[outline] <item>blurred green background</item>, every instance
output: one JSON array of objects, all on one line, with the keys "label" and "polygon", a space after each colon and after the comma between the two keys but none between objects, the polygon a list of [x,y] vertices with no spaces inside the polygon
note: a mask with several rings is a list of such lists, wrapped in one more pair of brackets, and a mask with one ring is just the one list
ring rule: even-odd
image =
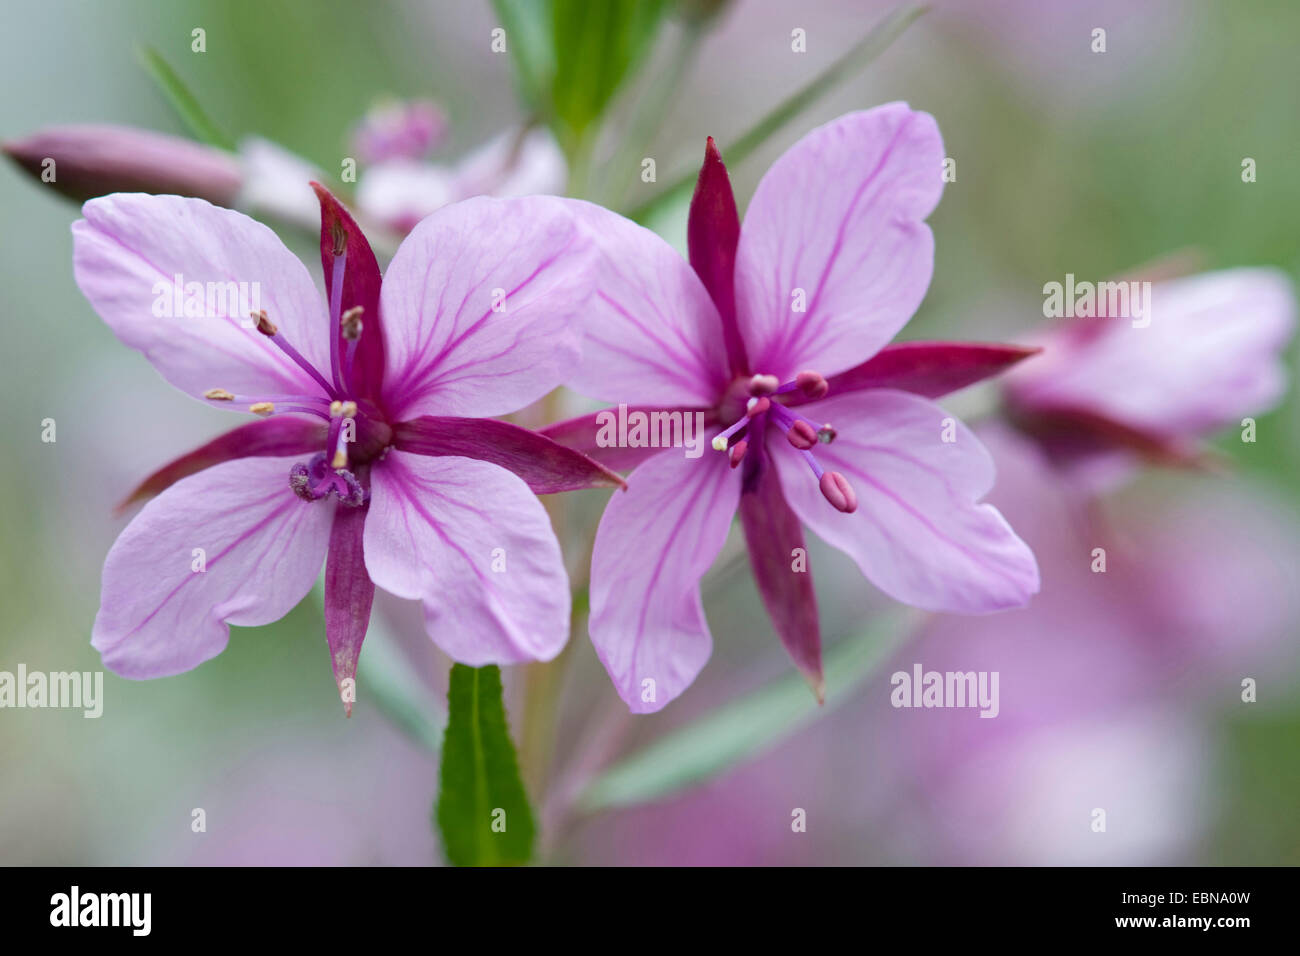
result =
[{"label": "blurred green background", "polygon": [[[843,112],[901,98],[935,115],[959,170],[932,219],[938,254],[931,293],[904,336],[993,339],[1032,327],[1041,317],[1041,284],[1066,273],[1103,278],[1180,249],[1196,249],[1206,268],[1273,263],[1300,280],[1300,112],[1295,108],[1300,5],[1292,2],[971,2],[938,2],[870,68],[821,99],[731,173],[742,210],[768,163],[810,128]],[[105,717],[90,721],[71,711],[0,710],[0,862],[7,864],[215,862],[435,862],[439,854],[428,823],[437,760],[364,705],[345,723],[333,689],[319,611],[306,603],[275,626],[234,632],[227,652],[187,675],[137,684],[106,674]],[[521,120],[508,59],[488,50],[495,15],[489,3],[224,0],[220,2],[5,2],[0,45],[0,138],[13,139],[50,123],[111,122],[184,133],[134,56],[138,45],[155,47],[186,80],[221,127],[237,136],[257,133],[336,171],[354,122],[381,95],[435,98],[449,114],[452,157]],[[170,391],[142,358],[121,348],[78,293],[70,270],[73,205],[6,165],[0,167],[0,278],[4,307],[0,488],[4,533],[0,549],[0,670],[96,670],[100,661],[88,644],[103,557],[122,524],[110,508],[137,478],[231,422]],[[819,73],[890,8],[886,3],[736,1],[721,13],[683,77],[660,131],[635,154],[656,157],[661,183],[697,163],[707,134],[726,146],[776,103]],[[1300,683],[1291,652],[1253,709],[1213,700],[1195,702],[1212,730],[1208,766],[1215,810],[1169,855],[1149,862],[1300,863]],[[1241,474],[1224,480],[1247,495],[1264,488],[1289,520],[1300,507],[1300,401],[1293,389],[1282,408],[1261,419],[1257,445],[1223,439]],[[745,659],[754,678],[782,673],[784,661],[745,582],[709,599],[710,619],[746,621],[746,628],[713,627],[718,648],[705,676]],[[447,666],[420,632],[418,610],[383,603],[396,651],[435,709]],[[634,863],[613,815],[599,839],[557,849],[559,859]],[[585,640],[576,649],[580,699],[610,713],[615,697]],[[818,583],[828,621],[858,614],[852,576],[834,572]],[[846,828],[839,862],[878,861],[872,827]],[[857,798],[827,773],[805,783],[834,794],[846,820],[858,820]],[[642,721],[640,741],[704,708],[705,700]],[[648,58],[646,83],[669,63],[672,25]],[[628,202],[647,199],[657,187],[638,182],[639,166],[626,172]],[[1165,479],[1152,475],[1135,492],[1163,501]],[[1108,52],[1090,53],[1090,30],[1107,28]],[[807,30],[808,53],[790,53],[790,29]],[[190,53],[190,29],[206,29],[207,53]],[[207,810],[208,833],[190,832],[191,809]],[[1257,160],[1258,182],[1241,182],[1241,158]],[[57,420],[57,443],[39,440],[44,418]],[[1295,619],[1277,641],[1294,651]]]}]

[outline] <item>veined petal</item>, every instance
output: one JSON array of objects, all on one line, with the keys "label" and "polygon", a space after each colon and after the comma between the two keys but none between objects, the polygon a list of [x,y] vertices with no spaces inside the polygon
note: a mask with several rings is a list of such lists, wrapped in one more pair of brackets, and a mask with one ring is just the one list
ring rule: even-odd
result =
[{"label": "veined petal", "polygon": [[522,479],[495,465],[466,458],[432,458],[392,449],[372,471],[370,505],[364,533],[365,562],[375,584],[398,596],[422,601],[429,635],[446,653],[459,662],[475,666],[552,659],[568,638],[570,607],[568,583],[559,546],[544,509]]},{"label": "veined petal", "polygon": [[576,325],[590,296],[594,279],[587,235],[576,226],[571,200],[535,196],[510,199],[473,198],[441,209],[420,223],[401,244],[384,278],[381,299],[383,315],[402,317],[385,327],[386,363],[384,399],[392,418],[404,420],[424,415],[494,416],[516,410],[546,394],[566,378],[577,357]]},{"label": "veined petal", "polygon": [[278,457],[318,451],[324,446],[329,428],[322,422],[292,415],[285,415],[254,421],[236,428],[159,468],[140,483],[118,507],[119,512],[134,503],[157,495],[178,481],[221,462],[250,457]]},{"label": "veined petal", "polygon": [[[344,680],[356,678],[358,657],[368,626],[375,589],[366,567],[363,550],[363,536],[368,510],[363,507],[336,507],[330,534],[324,584],[324,614],[332,668],[341,693]],[[351,699],[344,695],[345,713],[350,716],[352,708]]]},{"label": "veined petal", "polygon": [[104,565],[101,606],[94,625],[92,645],[101,652],[105,667],[124,677],[140,680],[185,672],[224,650],[229,637],[228,625],[255,626],[273,622],[291,610],[314,584],[326,555],[334,509],[332,501],[306,502],[294,495],[287,479],[295,458],[247,458],[221,463],[182,480],[145,506],[114,543]]},{"label": "veined petal", "polygon": [[582,360],[568,384],[581,393],[613,404],[673,406],[713,406],[727,385],[727,362],[719,315],[705,287],[687,262],[658,235],[612,212],[588,203],[579,203],[581,221],[594,240],[600,259],[595,294],[584,314]]},{"label": "veined petal", "polygon": [[139,194],[116,194],[86,202],[82,219],[73,224],[75,278],[84,295],[123,343],[142,352],[167,380],[196,399],[214,387],[245,395],[286,394],[324,395],[321,385],[256,329],[247,312],[263,309],[289,342],[317,369],[330,369],[327,325],[321,297],[306,269],[269,228],[244,215],[199,199]]},{"label": "veined petal", "polygon": [[[619,418],[625,411],[618,409],[604,409],[546,426],[539,433],[562,445],[580,452],[608,468],[621,471],[632,469],[665,449],[661,440],[658,444],[645,443],[633,446],[619,441],[617,435]],[[625,412],[630,422],[634,416],[646,415],[652,430],[656,428],[654,415],[668,415],[669,435],[673,434],[670,417],[681,416],[683,442],[686,416],[704,415],[693,439],[702,442],[705,432],[717,427],[719,419],[715,408],[664,408],[653,406],[628,407]],[[611,429],[615,433],[613,442],[609,440]]]},{"label": "veined petal", "polygon": [[979,503],[994,484],[994,463],[975,434],[928,400],[896,390],[877,390],[852,393],[816,404],[819,417],[836,425],[839,435],[831,445],[818,445],[814,453],[826,470],[841,472],[856,491],[858,507],[851,515],[836,511],[823,497],[797,451],[776,442],[773,448],[787,501],[803,521],[825,541],[849,554],[871,582],[895,599],[928,610],[977,614],[1024,605],[1040,585],[1035,557],[993,506]]},{"label": "veined petal", "polygon": [[740,494],[740,478],[730,470],[725,455],[711,455],[689,460],[678,449],[669,449],[641,464],[629,477],[629,491],[614,495],[600,521],[592,558],[590,633],[596,650],[618,693],[634,713],[658,711],[693,682],[711,653],[711,636],[703,611],[699,582],[724,545]]},{"label": "veined petal", "polygon": [[933,268],[933,237],[924,220],[936,206],[942,190],[943,145],[934,118],[897,102],[866,111],[847,114],[811,132],[778,159],[763,177],[746,213],[737,254],[736,291],[739,320],[753,370],[787,379],[807,367],[829,376],[863,362],[889,342],[914,314],[928,288]]},{"label": "veined petal", "polygon": [[[989,343],[933,342],[904,342],[889,345],[862,364],[828,379],[829,395],[836,396],[852,391],[883,388],[900,390],[930,398],[937,398],[999,374],[1025,359],[1041,352],[1042,348]],[[786,397],[787,404],[799,406],[808,400],[797,390]]]},{"label": "veined petal", "polygon": [[614,472],[578,451],[568,448],[537,432],[501,420],[423,416],[394,426],[393,445],[400,450],[427,456],[458,456],[488,462],[506,469],[522,478],[535,494],[547,494],[596,487],[625,487],[623,479]]},{"label": "veined petal", "polygon": [[[334,250],[341,242],[346,256],[340,305],[341,313],[355,307],[362,307],[362,332],[355,344],[355,358],[349,378],[349,398],[378,398],[384,371],[384,337],[380,307],[381,275],[375,256],[366,237],[353,218],[331,193],[317,182],[312,185],[320,204],[320,251],[327,301],[332,301],[335,262],[339,257]],[[330,333],[337,338],[331,345],[342,355],[346,354],[348,343],[340,328],[333,328]]]},{"label": "veined petal", "polygon": [[[809,682],[819,701],[825,700],[818,610],[801,522],[787,502],[781,488],[781,478],[762,442],[756,442],[747,453],[743,463],[746,473],[739,508],[747,543],[751,567],[761,596],[777,633],[796,666]],[[801,553],[802,565],[795,556]]]}]

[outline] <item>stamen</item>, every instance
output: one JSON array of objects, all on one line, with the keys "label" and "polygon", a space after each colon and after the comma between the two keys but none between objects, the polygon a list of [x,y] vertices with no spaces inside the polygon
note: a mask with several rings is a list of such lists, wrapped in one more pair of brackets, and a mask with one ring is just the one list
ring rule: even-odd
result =
[{"label": "stamen", "polygon": [[352,341],[359,339],[363,326],[361,319],[365,308],[361,306],[354,306],[342,314],[341,321],[341,332],[345,340]]},{"label": "stamen", "polygon": [[801,420],[796,420],[790,426],[786,436],[792,446],[800,450],[808,450],[814,447],[817,443],[818,438],[817,433],[808,422]]},{"label": "stamen", "polygon": [[748,444],[747,440],[741,439],[732,446],[729,453],[730,466],[733,470],[741,463],[747,450]]},{"label": "stamen", "polygon": [[748,388],[751,396],[764,396],[774,394],[780,386],[780,380],[774,375],[755,374],[750,380]]},{"label": "stamen", "polygon": [[842,513],[851,513],[856,510],[858,503],[854,490],[841,473],[834,471],[826,472],[811,451],[803,450],[802,455],[818,480],[820,491],[830,504]]},{"label": "stamen", "polygon": [[729,439],[734,434],[744,428],[750,423],[748,417],[743,417],[713,438],[711,444],[713,449],[717,451],[723,452],[727,451]]},{"label": "stamen", "polygon": [[818,441],[828,444],[837,436],[836,430],[829,424],[817,424],[779,403],[773,403],[777,420],[786,430],[787,439],[798,449],[805,450],[813,447]]},{"label": "stamen", "polygon": [[751,419],[768,411],[771,406],[771,400],[766,397],[753,397],[748,400],[746,408],[746,416]]},{"label": "stamen", "polygon": [[274,414],[281,414],[293,412],[310,414],[325,419],[329,419],[325,407],[326,398],[318,396],[288,395],[248,396],[237,395],[223,389],[210,389],[204,393],[204,398],[211,401],[232,402],[248,406],[250,412],[265,417]]},{"label": "stamen", "polygon": [[346,343],[343,364],[344,381],[350,388],[352,380],[355,358],[363,328],[361,317],[364,312],[363,306],[354,306],[346,311],[341,318],[341,333]]},{"label": "stamen", "polygon": [[250,313],[250,317],[256,321],[258,331],[266,336],[292,360],[320,384],[327,394],[334,395],[336,392],[318,371],[279,333],[278,329],[270,320],[265,310],[258,310]]},{"label": "stamen", "polygon": [[799,372],[793,381],[784,383],[776,390],[776,394],[784,394],[797,390],[810,400],[819,400],[825,397],[829,391],[829,383],[819,372],[808,370]]},{"label": "stamen", "polygon": [[342,251],[336,252],[333,267],[330,301],[330,347],[332,376],[337,389],[341,390],[344,386],[339,348],[341,313],[341,305],[346,264],[346,235],[339,226],[334,233],[335,249],[339,250],[341,240],[343,247]]},{"label": "stamen", "polygon": [[819,487],[823,495],[833,507],[844,513],[851,513],[855,511],[858,503],[855,492],[841,473],[832,471],[823,473],[819,479]]},{"label": "stamen", "polygon": [[346,468],[348,462],[347,449],[347,423],[354,420],[358,408],[354,401],[340,402],[335,401],[331,406],[331,422],[329,440],[334,450],[330,465],[336,470]]}]

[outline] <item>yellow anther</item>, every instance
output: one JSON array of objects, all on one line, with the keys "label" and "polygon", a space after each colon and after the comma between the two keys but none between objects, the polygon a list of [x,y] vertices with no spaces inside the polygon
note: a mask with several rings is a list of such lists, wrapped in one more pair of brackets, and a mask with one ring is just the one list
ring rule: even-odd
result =
[{"label": "yellow anther", "polygon": [[329,409],[331,417],[336,417],[340,416],[343,407],[342,402],[338,400],[335,400],[331,402]]},{"label": "yellow anther", "polygon": [[341,448],[335,451],[332,461],[331,467],[337,470],[346,467],[347,463],[347,455],[345,450]]},{"label": "yellow anther", "polygon": [[223,389],[216,388],[205,391],[204,395],[205,399],[221,401],[232,401],[235,396],[231,393]]},{"label": "yellow anther", "polygon": [[255,414],[265,417],[273,413],[275,408],[274,403],[270,402],[258,402],[249,406],[249,411]]},{"label": "yellow anther", "polygon": [[355,418],[358,408],[356,402],[351,400],[341,403],[340,415],[344,418]]}]

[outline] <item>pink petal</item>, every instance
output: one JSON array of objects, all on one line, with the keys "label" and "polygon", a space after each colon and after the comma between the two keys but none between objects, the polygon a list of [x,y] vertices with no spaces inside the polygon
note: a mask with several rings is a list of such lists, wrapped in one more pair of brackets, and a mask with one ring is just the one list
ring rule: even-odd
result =
[{"label": "pink petal", "polygon": [[463,157],[452,170],[452,191],[458,199],[481,194],[503,197],[563,193],[567,178],[567,166],[562,152],[551,133],[544,127],[536,127],[529,130],[507,130]]},{"label": "pink petal", "polygon": [[495,465],[466,458],[434,458],[393,450],[371,472],[371,502],[364,535],[365,561],[375,584],[398,596],[423,601],[428,634],[454,660],[475,666],[552,659],[568,638],[570,609],[568,581],[559,547],[544,509],[522,479]]},{"label": "pink petal", "polygon": [[700,459],[688,459],[678,450],[668,450],[642,464],[629,477],[629,491],[614,494],[601,519],[593,551],[590,631],[596,650],[620,696],[634,713],[656,712],[681,693],[696,677],[711,653],[711,637],[702,607],[699,583],[725,542],[740,496],[740,478],[730,470],[725,455],[707,453]]},{"label": "pink petal", "polygon": [[[990,343],[926,342],[892,343],[860,365],[832,377],[828,381],[830,395],[837,396],[847,391],[884,388],[901,390],[929,398],[937,398],[999,374],[1025,359],[1041,352],[1041,348]],[[789,405],[803,404],[806,399],[797,391],[786,397]]]},{"label": "pink petal", "polygon": [[[927,610],[980,613],[1024,605],[1040,585],[1034,556],[993,506],[979,503],[994,485],[994,464],[975,434],[928,400],[897,390],[855,392],[806,407],[837,428],[838,436],[831,445],[819,445],[813,452],[826,470],[842,472],[856,493],[859,508],[850,515],[835,510],[824,498],[799,453],[782,442],[771,442],[787,500],[803,521],[825,541],[851,555],[867,578],[895,599]],[[953,442],[942,441],[948,425],[955,429]]]},{"label": "pink petal", "polygon": [[376,586],[367,572],[363,550],[364,529],[368,513],[364,507],[336,507],[330,534],[324,581],[324,612],[332,669],[344,703],[346,715],[351,716],[352,704],[349,695],[343,695],[343,681],[356,678],[358,657],[367,631]]},{"label": "pink petal", "polygon": [[[334,272],[337,256],[333,253],[341,236],[345,256],[342,289],[340,297],[340,316],[356,306],[362,308],[362,333],[355,345],[355,354],[350,377],[340,375],[339,381],[349,384],[349,398],[378,398],[384,369],[384,334],[380,309],[381,274],[374,254],[366,237],[349,212],[330,192],[314,181],[312,187],[320,202],[320,254],[324,276],[326,301],[332,302]],[[332,344],[337,350],[338,362],[347,354],[348,343],[340,325],[330,331],[338,340]]]},{"label": "pink petal", "polygon": [[548,393],[566,378],[577,358],[575,324],[582,315],[594,283],[588,237],[577,228],[572,201],[546,197],[491,199],[480,197],[445,207],[421,222],[402,243],[384,277],[381,296],[385,325],[386,369],[383,394],[391,418],[402,420],[424,415],[494,416],[516,410]]},{"label": "pink petal", "polygon": [[[933,237],[924,220],[936,206],[942,190],[943,147],[934,118],[897,102],[863,112],[851,113],[812,131],[775,162],[760,182],[742,226],[736,269],[737,309],[753,371],[788,379],[806,367],[828,376],[860,364],[888,343],[913,315],[928,289],[933,266]],[[806,311],[795,311],[800,290]]]},{"label": "pink petal", "polygon": [[356,193],[357,207],[363,218],[370,222],[379,222],[403,236],[424,218],[456,199],[452,174],[444,167],[412,160],[395,159],[370,166],[359,179]]},{"label": "pink petal", "polygon": [[[116,194],[87,202],[83,207],[84,219],[73,224],[75,277],[82,292],[123,343],[142,352],[168,381],[195,398],[216,387],[239,395],[323,394],[321,386],[254,327],[246,312],[263,308],[290,344],[318,369],[329,370],[328,331],[323,302],[307,270],[269,228],[240,213],[198,199],[140,194]],[[204,315],[176,315],[172,289],[178,275],[184,287],[197,282],[204,292]],[[208,290],[214,292],[208,312]]]},{"label": "pink petal", "polygon": [[431,456],[461,456],[495,464],[521,477],[535,494],[549,494],[596,487],[623,487],[626,483],[617,474],[581,452],[560,444],[540,433],[501,420],[425,416],[394,426],[393,446],[415,454]]},{"label": "pink petal", "polygon": [[[780,476],[761,442],[750,448],[744,460],[745,481],[739,507],[754,578],[774,627],[796,666],[809,682],[819,701],[824,701],[824,683],[818,610],[802,525],[783,495]],[[803,554],[802,566],[796,562],[796,549]]]},{"label": "pink petal", "polygon": [[733,375],[744,375],[750,370],[736,316],[734,284],[735,263],[740,227],[735,201],[727,171],[712,137],[708,137],[704,159],[689,210],[687,236],[690,263],[706,288],[719,312],[729,366]]},{"label": "pink petal", "polygon": [[322,421],[291,415],[284,415],[254,421],[236,428],[159,468],[140,483],[118,507],[119,512],[134,503],[157,495],[178,481],[221,462],[250,457],[277,457],[318,451],[325,446],[328,428]]},{"label": "pink petal", "polygon": [[[538,433],[564,446],[580,452],[608,468],[618,471],[631,470],[664,449],[651,445],[627,446],[617,444],[601,445],[601,431],[607,430],[606,422],[620,413],[618,409],[603,409],[598,411],[552,424],[540,429]],[[655,406],[639,406],[626,409],[627,416],[665,412],[670,414],[691,415],[699,412],[704,414],[703,424],[707,431],[719,430],[717,410],[713,408],[663,408]]]},{"label": "pink petal", "polygon": [[594,239],[600,256],[599,279],[592,299],[584,314],[582,362],[568,384],[577,391],[605,402],[660,406],[714,406],[728,383],[727,363],[719,314],[702,282],[685,260],[655,233],[598,206],[582,203],[580,217]]},{"label": "pink petal", "polygon": [[1043,356],[1013,372],[1007,379],[1008,396],[1017,407],[1030,411],[1081,410],[1119,422],[1131,429],[1165,437],[1201,437],[1240,420],[1241,416],[1266,411],[1276,403],[1286,387],[1286,373],[1279,356],[1294,331],[1296,304],[1291,282],[1279,269],[1237,268],[1154,284],[1151,290],[1149,325],[1137,328],[1128,318],[1077,318],[1068,321],[1101,325],[1097,334],[1075,348],[1061,338],[1049,340]]},{"label": "pink petal", "polygon": [[[182,480],[146,505],[114,543],[104,565],[101,606],[94,625],[92,645],[101,652],[105,666],[121,676],[137,679],[165,676],[189,670],[223,651],[229,638],[228,625],[255,626],[273,622],[291,610],[314,584],[326,555],[334,509],[330,502],[305,502],[291,491],[287,475],[296,458],[246,458],[219,464]],[[195,570],[202,556],[204,570]]]}]

